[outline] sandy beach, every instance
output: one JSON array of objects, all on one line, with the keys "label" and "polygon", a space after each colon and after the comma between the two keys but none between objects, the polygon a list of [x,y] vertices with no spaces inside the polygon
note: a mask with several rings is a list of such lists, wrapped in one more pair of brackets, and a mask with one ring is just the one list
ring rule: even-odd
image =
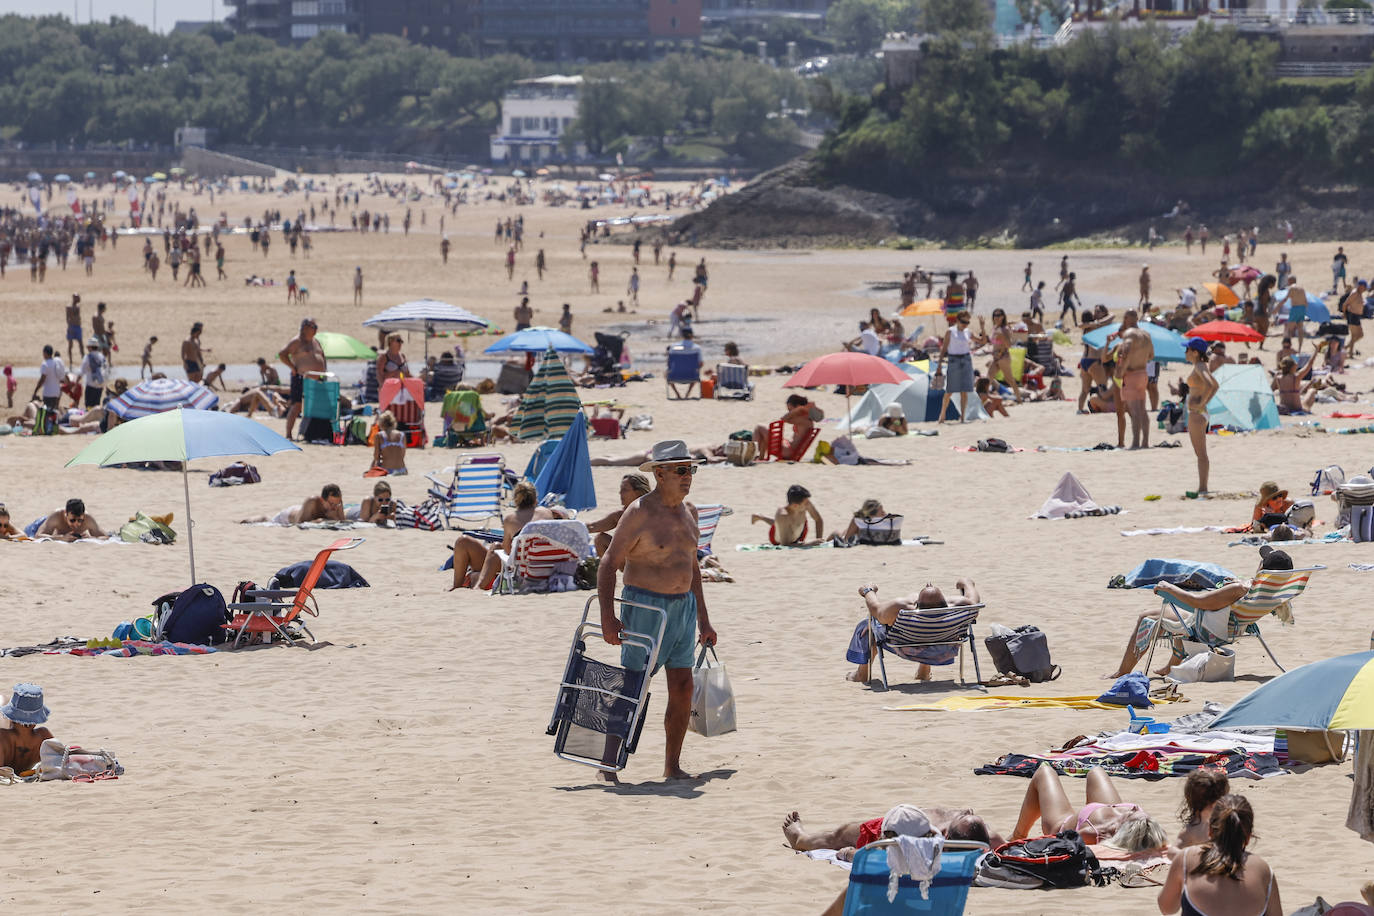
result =
[{"label": "sandy beach", "polygon": [[[780,823],[794,809],[813,827],[880,816],[898,802],[970,805],[1009,832],[1028,781],[972,773],[1007,752],[1035,753],[1127,723],[1126,711],[901,712],[883,708],[965,694],[952,667],[919,685],[909,663],[889,662],[890,693],[846,681],[845,645],[864,608],[856,588],[869,581],[891,596],[971,576],[987,601],[977,629],[984,676],[994,672],[980,641],[992,623],[1041,626],[1064,676],[1023,694],[1099,694],[1138,613],[1157,605],[1150,594],[1105,589],[1110,578],[1153,556],[1209,561],[1248,576],[1258,555],[1225,533],[1122,537],[1129,529],[1245,524],[1253,501],[1183,499],[1197,475],[1185,433],[1177,450],[1054,451],[1115,440],[1115,417],[1075,415],[1076,377],[1064,402],[1012,406],[1010,419],[940,427],[939,436],[861,441],[865,456],[911,459],[910,466],[707,466],[694,479],[692,500],[728,504],[714,548],[736,581],[704,587],[737,698],[740,730],[714,739],[688,734],[683,765],[703,778],[683,784],[661,779],[663,679],[656,680],[643,741],[617,789],[596,783],[594,770],[557,760],[545,732],[573,627],[590,592],[502,597],[448,589],[449,532],[373,530],[346,558],[373,587],[321,593],[317,651],[284,648],[177,658],[80,658],[42,655],[0,659],[0,694],[22,680],[43,685],[57,738],[115,752],[128,771],[115,782],[4,787],[13,851],[0,866],[0,904],[33,909],[237,913],[284,911],[538,913],[818,913],[845,886],[845,872],[787,849]],[[272,359],[308,313],[325,329],[376,341],[360,321],[388,306],[424,295],[465,306],[510,331],[520,281],[528,279],[538,324],[556,324],[562,302],[571,303],[579,338],[605,326],[626,330],[637,364],[658,372],[670,308],[691,294],[692,265],[705,256],[711,281],[696,328],[710,366],[733,339],[753,366],[781,366],[837,349],[872,307],[894,311],[897,292],[867,293],[866,281],[896,281],[911,267],[975,270],[982,282],[976,313],[1024,310],[1023,265],[1053,285],[1062,251],[718,251],[678,248],[674,280],[645,247],[637,313],[604,313],[625,296],[632,249],[608,243],[586,249],[602,266],[600,295],[590,293],[577,235],[584,219],[632,211],[473,203],[446,217],[454,251],[440,263],[439,202],[414,202],[415,226],[403,235],[404,203],[365,195],[360,207],[390,214],[390,234],[316,233],[311,258],[291,258],[278,233],[266,259],[240,234],[226,240],[228,280],[192,290],[142,271],[141,238],[98,250],[92,278],[73,260],[38,284],[12,262],[0,285],[0,362],[23,370],[16,404],[28,395],[44,343],[65,356],[63,306],[79,292],[86,324],[101,300],[118,327],[117,373],[135,378],[144,341],[156,334],[155,365],[180,379],[178,348],[193,321],[203,321],[212,363]],[[0,542],[0,646],[30,645],[64,635],[105,636],[164,592],[187,585],[186,547]],[[351,503],[370,493],[365,449],[310,446],[258,461],[261,485],[212,490],[205,477],[228,461],[195,461],[190,472],[198,577],[229,595],[239,580],[265,581],[278,567],[312,557],[334,532],[238,525],[243,516],[274,513],[336,482]],[[1351,783],[1348,763],[1238,785],[1256,809],[1257,850],[1274,866],[1286,907],[1357,898],[1374,856],[1344,824]],[[0,436],[0,497],[20,526],[77,495],[101,524],[115,527],[138,510],[185,519],[179,474],[63,467],[91,438]],[[1210,439],[1214,491],[1254,491],[1268,479],[1303,497],[1318,467],[1337,463],[1354,475],[1374,464],[1374,437],[1313,432],[1369,422],[1328,419],[1321,403],[1314,417],[1285,417],[1282,430]],[[1296,566],[1325,565],[1296,607],[1296,627],[1265,626],[1270,646],[1287,667],[1367,648],[1370,576],[1348,565],[1374,562],[1368,543],[1292,545]],[[655,425],[623,442],[592,442],[592,454],[627,454],[668,438],[710,442],[782,415],[785,375],[761,376],[753,402],[666,401],[660,377],[608,394]],[[939,546],[738,552],[767,538],[749,513],[771,513],[794,482],[810,489],[830,531],[872,495]],[[1085,304],[1134,305],[1140,265],[1149,262],[1157,302],[1173,305],[1175,287],[1201,284],[1220,258],[1172,248],[1067,251]],[[968,914],[1097,913],[1114,916],[1155,912],[1154,891],[1113,887],[1044,893],[974,888]],[[1235,701],[1278,672],[1253,639],[1238,644],[1235,682],[1184,686],[1188,702],[1157,710],[1165,718]],[[1058,521],[1030,520],[1065,470],[1125,515]],[[168,197],[238,224],[272,206],[292,217],[306,196],[232,192],[209,199],[170,189]],[[1325,289],[1334,244],[1281,245],[1266,231],[1255,263],[1267,271],[1284,249],[1309,290]],[[1183,779],[1123,782],[1121,790],[1175,833]],[[411,476],[392,480],[397,497],[418,503],[430,472],[452,463],[457,451],[410,451]],[[510,282],[491,232],[496,219],[524,214],[526,243]],[[292,267],[311,291],[308,306],[287,305],[285,287],[246,288],[250,273],[283,281]],[[597,519],[612,506],[622,468],[596,468]],[[1346,244],[1354,277],[1374,266],[1374,243]],[[974,455],[955,449],[998,436],[1024,452]],[[500,447],[508,466],[523,469],[535,444]],[[844,396],[813,392],[829,419],[843,415]],[[1351,391],[1374,388],[1374,368],[1345,374]],[[1318,535],[1331,530],[1337,506],[1320,498]],[[354,266],[366,276],[363,304],[350,303]],[[533,253],[543,247],[550,272],[537,280]],[[424,344],[413,335],[404,350],[417,366]],[[463,339],[470,358],[492,337]],[[1065,363],[1077,363],[1077,346],[1057,348]],[[0,203],[18,205],[19,190],[5,187]],[[256,380],[227,376],[232,391]],[[1066,780],[1076,802],[1084,781]]]}]

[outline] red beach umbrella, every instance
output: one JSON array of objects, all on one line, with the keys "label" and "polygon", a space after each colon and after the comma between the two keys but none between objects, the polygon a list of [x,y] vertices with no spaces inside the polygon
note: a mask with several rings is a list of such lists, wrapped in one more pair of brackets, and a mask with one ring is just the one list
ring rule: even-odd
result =
[{"label": "red beach umbrella", "polygon": [[1186,332],[1184,336],[1211,341],[1252,342],[1261,342],[1265,339],[1261,334],[1249,326],[1236,322],[1225,320],[1215,320],[1200,325]]},{"label": "red beach umbrella", "polygon": [[900,368],[884,359],[859,352],[847,351],[827,354],[810,361],[785,383],[783,387],[817,387],[831,385],[846,385],[847,413],[849,406],[849,393],[854,386],[884,383],[899,383],[909,380],[910,376]]}]

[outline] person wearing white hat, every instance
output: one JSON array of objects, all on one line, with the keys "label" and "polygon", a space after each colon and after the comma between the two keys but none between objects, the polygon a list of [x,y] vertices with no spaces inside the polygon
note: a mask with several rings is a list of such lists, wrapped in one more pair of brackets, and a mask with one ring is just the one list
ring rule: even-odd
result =
[{"label": "person wearing white hat", "polygon": [[[657,633],[661,617],[649,610],[624,603],[617,618],[615,600],[618,574],[623,570],[625,583],[621,595],[624,600],[660,608],[668,615],[655,666],[667,668],[668,699],[664,717],[665,739],[665,778],[674,779],[692,778],[681,767],[680,754],[690,718],[693,683],[692,670],[697,645],[715,645],[717,635],[710,622],[703,593],[697,554],[698,528],[697,509],[687,501],[698,466],[684,441],[670,440],[656,443],[640,469],[652,475],[655,488],[626,507],[598,569],[601,632],[607,644],[622,645],[621,664],[631,670],[644,670],[648,660],[644,648],[622,644],[622,632]],[[607,760],[619,753],[615,738],[608,738]],[[614,772],[604,771],[601,776],[611,782],[617,781]]]},{"label": "person wearing white hat", "polygon": [[9,727],[0,731],[0,767],[8,767],[16,773],[21,773],[36,766],[39,760],[39,750],[43,741],[53,737],[52,733],[42,726],[48,719],[50,711],[45,705],[41,686],[25,683],[15,685],[8,704],[0,708],[0,715],[9,721]]}]

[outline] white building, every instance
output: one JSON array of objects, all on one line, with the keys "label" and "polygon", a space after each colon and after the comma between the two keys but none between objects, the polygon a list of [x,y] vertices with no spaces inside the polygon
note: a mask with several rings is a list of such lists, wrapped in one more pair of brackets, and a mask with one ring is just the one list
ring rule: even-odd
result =
[{"label": "white building", "polygon": [[502,99],[499,131],[490,137],[490,158],[495,163],[541,163],[552,159],[581,158],[586,155],[586,146],[580,143],[569,149],[562,145],[563,136],[578,115],[578,97],[582,76],[551,75],[544,77],[518,81]]}]

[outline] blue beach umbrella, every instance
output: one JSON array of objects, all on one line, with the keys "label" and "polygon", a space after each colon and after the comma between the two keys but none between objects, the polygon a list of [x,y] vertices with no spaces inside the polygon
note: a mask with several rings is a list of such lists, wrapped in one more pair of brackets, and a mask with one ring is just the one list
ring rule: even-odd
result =
[{"label": "blue beach umbrella", "polygon": [[1306,304],[1306,321],[1321,323],[1331,321],[1331,311],[1323,299],[1314,294],[1306,292],[1299,287],[1291,287],[1276,294],[1275,299],[1279,304],[1279,317],[1281,321],[1287,321],[1290,305],[1290,299],[1295,298],[1292,294],[1296,291],[1297,295],[1296,300],[1299,305]]},{"label": "blue beach umbrella", "polygon": [[[1178,333],[1146,321],[1138,326],[1148,333],[1154,346],[1155,360],[1162,362],[1186,362],[1185,352],[1186,342]],[[1113,335],[1119,334],[1121,326],[1119,322],[1103,326],[1083,334],[1083,342],[1089,346],[1100,348],[1108,343],[1109,338],[1115,339]]]},{"label": "blue beach umbrella", "polygon": [[551,347],[557,352],[591,355],[594,351],[592,347],[574,337],[559,330],[547,327],[538,326],[528,328],[503,336],[482,351],[487,354],[501,354],[515,352],[528,352],[543,353]]},{"label": "blue beach umbrella", "polygon": [[71,180],[71,176],[65,173],[61,173],[56,175],[53,180],[59,183],[69,183]]},{"label": "blue beach umbrella", "polygon": [[1286,672],[1256,689],[1229,708],[1211,724],[1210,728],[1265,727],[1303,729],[1374,729],[1374,652],[1367,651],[1321,660]]},{"label": "blue beach umbrella", "polygon": [[1250,363],[1221,365],[1213,374],[1220,388],[1208,404],[1209,423],[1237,427],[1248,430],[1271,429],[1281,426],[1270,377],[1261,365]]},{"label": "blue beach umbrella", "polygon": [[577,510],[592,508],[597,505],[592,476],[588,446],[586,416],[579,410],[567,431],[536,477],[535,485],[541,499],[549,493],[562,494],[565,507]]},{"label": "blue beach umbrella", "polygon": [[73,458],[66,466],[87,465],[105,466],[146,461],[181,461],[187,516],[187,540],[190,559],[191,583],[195,584],[193,536],[187,469],[190,460],[208,457],[251,455],[269,455],[282,451],[301,450],[278,433],[251,419],[220,411],[188,409],[184,407],[141,417],[121,424],[100,436]]}]

